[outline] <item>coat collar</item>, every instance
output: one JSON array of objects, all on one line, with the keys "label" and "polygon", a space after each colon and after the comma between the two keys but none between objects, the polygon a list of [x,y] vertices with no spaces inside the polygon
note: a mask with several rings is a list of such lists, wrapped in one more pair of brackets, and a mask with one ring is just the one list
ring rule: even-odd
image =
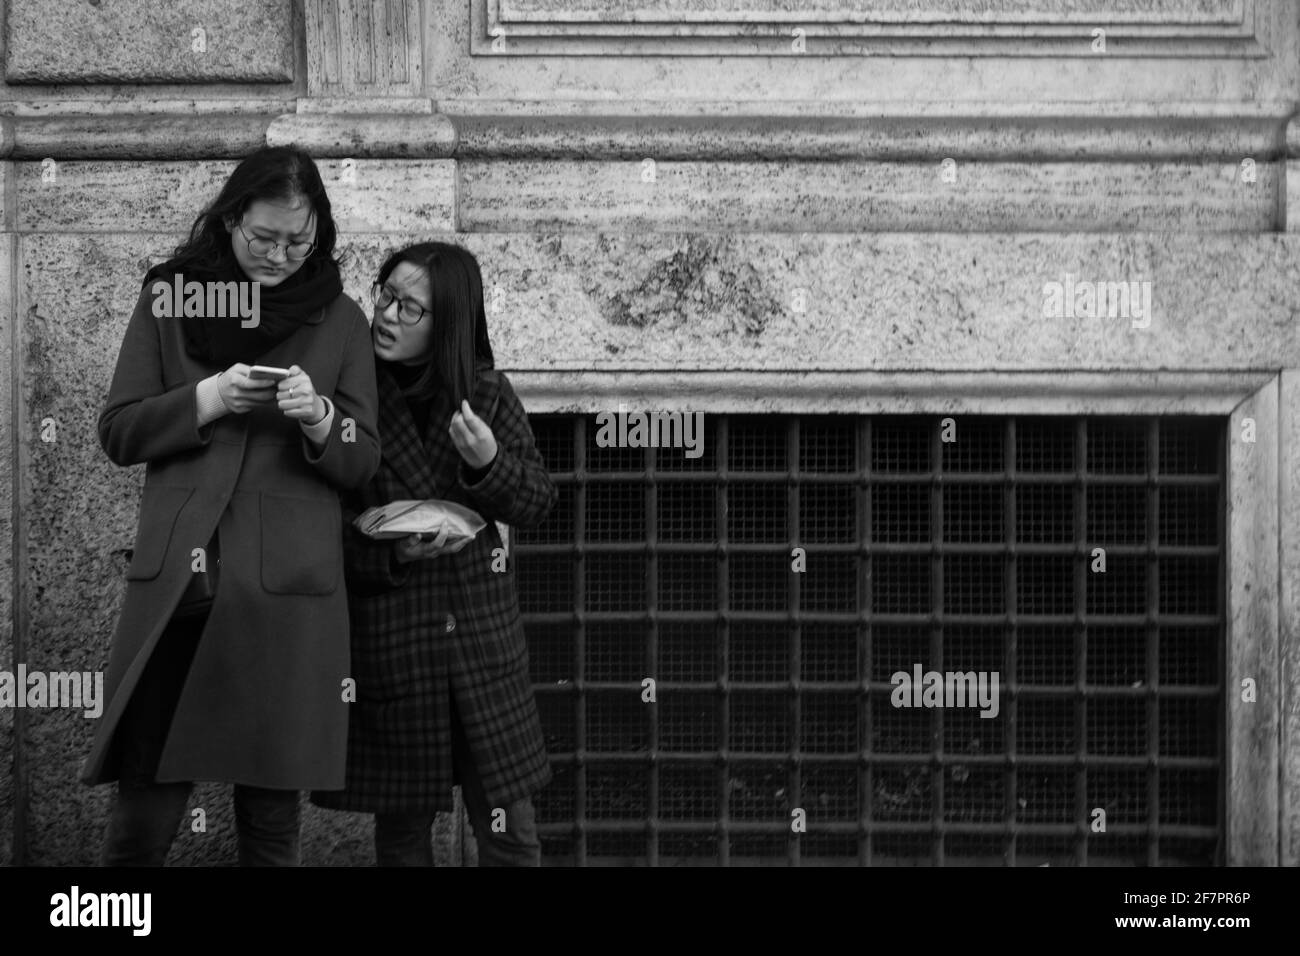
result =
[{"label": "coat collar", "polygon": [[[382,451],[385,462],[414,499],[447,498],[454,496],[461,457],[446,430],[453,411],[450,399],[441,393],[434,397],[425,434],[420,436],[416,422],[396,380],[380,363],[376,364]],[[477,387],[470,403],[477,415],[490,424],[494,422],[500,396],[490,369],[481,368]]]}]

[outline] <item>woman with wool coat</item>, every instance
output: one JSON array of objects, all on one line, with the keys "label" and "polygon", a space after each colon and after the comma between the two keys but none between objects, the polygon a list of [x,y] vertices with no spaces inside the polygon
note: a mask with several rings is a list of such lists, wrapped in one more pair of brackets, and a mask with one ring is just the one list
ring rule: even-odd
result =
[{"label": "woman with wool coat", "polygon": [[[343,292],[334,252],[336,228],[318,169],[303,151],[286,147],[262,149],[239,164],[172,259],[149,271],[125,334],[98,434],[114,464],[147,466],[124,602],[112,644],[106,686],[108,701],[82,776],[90,784],[119,781],[102,854],[104,865],[162,865],[196,780],[233,783],[239,859],[243,865],[294,865],[299,862],[299,790],[343,786],[348,710],[344,687],[350,671],[338,493],[369,481],[379,463],[374,369],[364,312]],[[230,314],[234,302],[256,303],[254,314]],[[288,371],[255,376],[254,364]],[[177,289],[187,294],[177,315]]]},{"label": "woman with wool coat", "polygon": [[430,241],[401,250],[384,262],[374,287],[373,337],[383,458],[374,479],[344,500],[345,522],[368,508],[399,500],[443,499],[470,507],[487,523],[470,543],[449,544],[412,535],[392,540],[372,540],[345,523],[345,549],[357,697],[349,729],[347,780],[342,791],[315,793],[312,800],[323,807],[375,813],[375,846],[378,865],[433,865],[430,828],[436,811],[451,810],[452,783],[459,783],[477,843],[480,865],[538,865],[541,856],[530,799],[551,777],[533,691],[512,570],[495,523],[527,528],[542,522],[558,496],[535,444],[525,413],[506,376],[494,369],[484,310],[481,272],[472,254],[456,245]]}]

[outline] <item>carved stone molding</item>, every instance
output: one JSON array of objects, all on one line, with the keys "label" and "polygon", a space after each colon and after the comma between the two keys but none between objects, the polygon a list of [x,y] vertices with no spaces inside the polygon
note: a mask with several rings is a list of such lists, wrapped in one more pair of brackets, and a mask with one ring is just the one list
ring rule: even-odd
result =
[{"label": "carved stone molding", "polygon": [[[1256,0],[988,0],[959,4],[937,0],[507,0],[473,0],[472,54],[490,55],[913,56],[1096,56],[1093,30],[1104,30],[1108,54],[1126,56],[1258,57],[1267,53],[1256,37]],[[794,30],[802,30],[804,49],[793,50]]]},{"label": "carved stone molding", "polygon": [[311,97],[414,97],[420,94],[423,84],[422,39],[423,35],[420,0],[305,0],[308,92]]}]

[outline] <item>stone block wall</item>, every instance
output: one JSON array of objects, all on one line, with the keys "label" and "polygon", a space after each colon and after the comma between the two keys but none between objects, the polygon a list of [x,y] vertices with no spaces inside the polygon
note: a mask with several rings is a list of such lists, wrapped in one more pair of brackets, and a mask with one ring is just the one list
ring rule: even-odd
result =
[{"label": "stone block wall", "polygon": [[[263,144],[297,143],[318,158],[339,217],[348,293],[360,298],[387,250],[432,235],[462,241],[479,257],[490,292],[493,345],[531,411],[597,410],[640,399],[720,411],[1193,412],[1256,419],[1261,442],[1231,452],[1229,523],[1229,678],[1257,677],[1259,703],[1228,713],[1229,863],[1300,863],[1300,544],[1300,354],[1299,187],[1300,26],[1292,0],[985,0],[976,3],[846,0],[603,0],[259,0],[235,5],[198,0],[6,0],[0,111],[0,541],[0,671],[102,669],[122,592],[122,555],[133,537],[141,469],[115,469],[101,453],[93,431],[141,275],[172,248],[240,156]],[[68,710],[0,710],[0,863],[88,864],[98,851],[109,792],[75,783],[93,722]],[[1101,281],[1151,280],[1152,323],[1043,317],[1043,285],[1068,275]],[[304,825],[307,863],[370,863],[369,821],[311,810]],[[227,792],[207,786],[195,792],[209,829],[178,840],[173,863],[226,864],[235,858]],[[439,858],[452,864],[468,858],[459,814],[439,820]]]}]

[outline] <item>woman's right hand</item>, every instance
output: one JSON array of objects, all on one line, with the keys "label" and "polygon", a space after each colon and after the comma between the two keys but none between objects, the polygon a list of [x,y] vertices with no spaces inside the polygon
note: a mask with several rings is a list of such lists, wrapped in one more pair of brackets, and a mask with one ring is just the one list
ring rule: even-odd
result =
[{"label": "woman's right hand", "polygon": [[466,538],[453,545],[445,545],[446,534],[445,530],[435,538],[425,540],[418,534],[412,534],[394,540],[395,556],[401,564],[436,557],[445,553],[456,553],[465,547],[471,539]]},{"label": "woman's right hand", "polygon": [[254,379],[249,376],[250,366],[243,363],[236,363],[220,374],[218,380],[218,391],[227,408],[234,414],[245,414],[255,407],[268,404],[274,401],[276,392],[276,382],[270,379]]}]

